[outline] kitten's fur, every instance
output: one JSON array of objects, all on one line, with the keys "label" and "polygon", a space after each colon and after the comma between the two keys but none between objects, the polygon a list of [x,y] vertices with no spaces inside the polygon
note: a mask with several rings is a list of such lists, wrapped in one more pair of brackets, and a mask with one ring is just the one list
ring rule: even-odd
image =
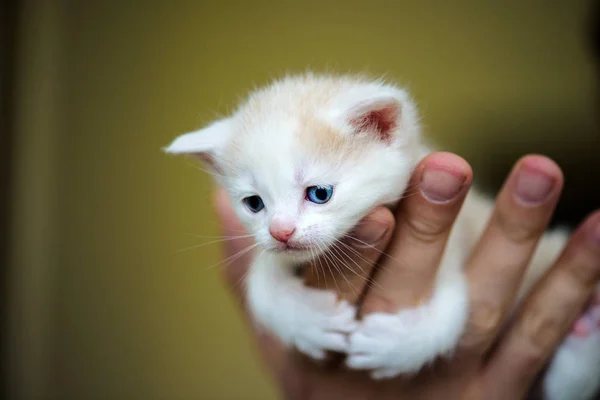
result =
[{"label": "kitten's fur", "polygon": [[[251,94],[232,116],[176,139],[165,151],[199,155],[213,170],[218,181],[228,192],[238,216],[263,250],[257,253],[249,274],[247,285],[248,305],[258,323],[272,332],[287,344],[316,359],[322,359],[328,349],[346,353],[348,368],[370,370],[372,378],[384,378],[417,371],[437,357],[451,352],[463,332],[468,310],[468,296],[463,271],[466,258],[482,231],[492,209],[492,202],[471,190],[451,234],[430,301],[418,308],[399,310],[396,314],[376,313],[357,321],[354,306],[338,299],[333,292],[306,287],[293,271],[299,262],[311,260],[348,231],[377,205],[393,205],[401,198],[416,162],[432,151],[422,144],[416,107],[406,91],[384,82],[348,76],[337,77],[306,74],[283,79]],[[568,337],[554,359],[544,382],[545,394],[548,399],[589,399],[598,388],[600,372],[600,331],[585,338]],[[543,237],[523,285],[522,295],[554,261],[567,239],[565,232],[550,232]],[[289,245],[307,248],[288,252],[269,234],[269,227],[274,221],[296,227]],[[314,204],[305,199],[306,188],[314,185],[333,185],[334,193],[326,204]],[[266,207],[257,213],[251,212],[242,200],[251,195],[260,195]]]}]

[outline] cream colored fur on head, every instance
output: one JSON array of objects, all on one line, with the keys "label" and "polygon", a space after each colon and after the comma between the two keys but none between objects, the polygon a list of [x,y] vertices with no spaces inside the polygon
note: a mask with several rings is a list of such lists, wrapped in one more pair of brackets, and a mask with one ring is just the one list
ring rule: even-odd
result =
[{"label": "cream colored fur on head", "polygon": [[[181,136],[165,150],[171,153],[200,153],[218,176],[220,183],[227,189],[239,217],[263,248],[274,251],[279,244],[269,233],[269,227],[276,221],[295,226],[296,230],[291,242],[299,247],[307,247],[307,251],[294,253],[295,258],[313,257],[353,226],[377,204],[392,204],[401,197],[411,172],[420,155],[419,132],[415,107],[405,91],[378,81],[374,82],[353,77],[321,77],[306,75],[286,78],[252,94],[231,117],[218,121],[203,129]],[[306,188],[314,185],[330,185],[334,187],[333,196],[327,204],[318,205],[305,201]],[[251,195],[262,197],[265,209],[258,213],[252,213],[241,200]]]}]

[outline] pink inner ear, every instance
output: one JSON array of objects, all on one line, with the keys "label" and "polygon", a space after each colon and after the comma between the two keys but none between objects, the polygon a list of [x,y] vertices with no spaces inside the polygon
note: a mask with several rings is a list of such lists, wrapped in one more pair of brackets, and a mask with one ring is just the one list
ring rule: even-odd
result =
[{"label": "pink inner ear", "polygon": [[220,168],[211,154],[207,153],[200,152],[198,153],[193,153],[193,156],[200,160],[202,162],[208,167],[218,173],[222,173],[221,169]]},{"label": "pink inner ear", "polygon": [[370,111],[355,118],[350,121],[351,125],[356,128],[358,132],[369,131],[373,132],[382,140],[389,142],[391,141],[392,131],[397,127],[398,115],[399,111],[397,107],[393,106],[389,106],[381,109]]}]

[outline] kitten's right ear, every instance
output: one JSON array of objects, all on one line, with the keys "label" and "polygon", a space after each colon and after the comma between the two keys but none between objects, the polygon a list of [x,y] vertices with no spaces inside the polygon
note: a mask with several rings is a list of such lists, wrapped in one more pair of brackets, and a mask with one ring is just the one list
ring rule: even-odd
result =
[{"label": "kitten's right ear", "polygon": [[166,153],[191,155],[199,159],[212,168],[218,170],[218,157],[232,133],[232,123],[230,117],[214,122],[206,127],[195,131],[184,134],[178,137],[168,146],[163,149]]}]

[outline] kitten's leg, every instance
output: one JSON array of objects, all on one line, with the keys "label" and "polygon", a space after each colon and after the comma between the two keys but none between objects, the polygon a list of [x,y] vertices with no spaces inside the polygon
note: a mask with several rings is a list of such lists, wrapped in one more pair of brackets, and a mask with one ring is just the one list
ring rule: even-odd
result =
[{"label": "kitten's leg", "polygon": [[327,351],[346,352],[348,347],[348,334],[357,328],[357,323],[355,319],[356,308],[346,301],[338,300],[335,292],[310,288],[304,285],[303,281],[294,275],[292,268],[276,264],[271,261],[259,261],[253,266],[248,279],[248,305],[257,323],[277,336],[287,345],[295,346],[299,351],[316,359],[324,359]]},{"label": "kitten's leg", "polygon": [[554,356],[543,380],[544,399],[549,400],[590,400],[600,392],[600,286],[597,287],[596,296],[584,314],[575,324],[572,332],[560,346]]},{"label": "kitten's leg", "polygon": [[375,379],[390,378],[403,373],[415,373],[438,356],[450,353],[455,347],[463,332],[466,321],[468,309],[467,287],[462,272],[456,271],[453,276],[440,280],[431,300],[426,304],[414,309],[404,309],[395,314],[376,313],[365,316],[359,328],[350,335],[350,344],[349,353],[346,363],[349,368],[371,370],[371,376]]}]

